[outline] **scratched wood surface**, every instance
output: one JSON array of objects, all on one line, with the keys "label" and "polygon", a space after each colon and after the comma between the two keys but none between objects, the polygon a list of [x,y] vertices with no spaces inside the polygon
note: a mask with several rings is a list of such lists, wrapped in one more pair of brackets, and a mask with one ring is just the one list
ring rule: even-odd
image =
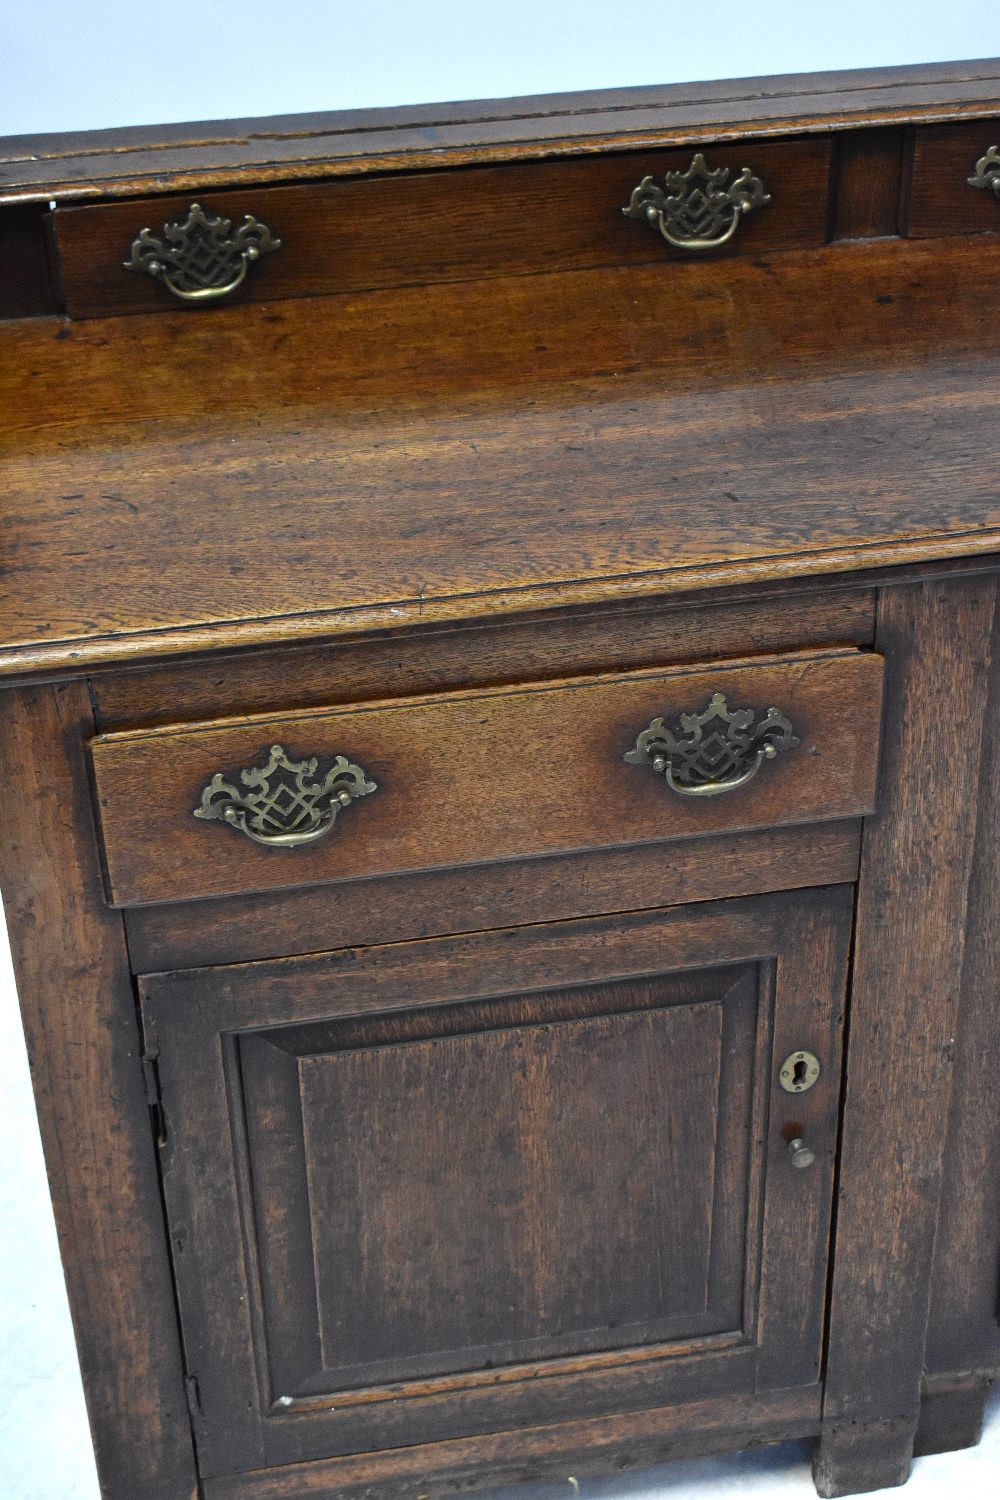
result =
[{"label": "scratched wood surface", "polygon": [[0,140],[0,201],[115,195],[189,188],[220,181],[264,181],[359,172],[586,153],[612,145],[659,144],[827,129],[832,120],[849,127],[923,120],[952,120],[1000,112],[1000,66],[995,58],[969,61],[644,87],[410,107],[10,137]]},{"label": "scratched wood surface", "polygon": [[536,608],[987,552],[1000,547],[1000,504],[988,438],[998,407],[996,328],[982,317],[980,288],[995,270],[987,244],[976,240],[941,259],[933,246],[880,242],[783,254],[780,279],[766,262],[638,267],[246,307],[200,319],[168,314],[105,323],[11,322],[0,331],[0,393],[6,443],[0,669],[8,673],[222,645],[254,644],[445,620],[495,618]]}]

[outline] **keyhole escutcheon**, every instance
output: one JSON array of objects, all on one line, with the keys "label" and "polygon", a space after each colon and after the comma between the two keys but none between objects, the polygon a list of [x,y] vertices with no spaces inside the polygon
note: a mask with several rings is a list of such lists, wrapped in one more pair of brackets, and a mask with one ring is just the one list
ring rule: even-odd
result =
[{"label": "keyhole escutcheon", "polygon": [[788,1093],[799,1094],[808,1091],[818,1080],[821,1070],[820,1062],[814,1053],[804,1050],[800,1050],[790,1054],[781,1065],[778,1076],[781,1087]]}]

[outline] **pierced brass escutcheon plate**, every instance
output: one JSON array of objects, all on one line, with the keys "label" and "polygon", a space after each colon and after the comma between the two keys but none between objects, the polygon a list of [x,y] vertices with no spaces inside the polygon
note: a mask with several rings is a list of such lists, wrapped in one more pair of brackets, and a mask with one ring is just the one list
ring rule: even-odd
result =
[{"label": "pierced brass escutcheon plate", "polygon": [[339,813],[357,799],[377,791],[377,784],[359,767],[338,754],[324,776],[318,776],[318,758],[293,761],[281,745],[271,745],[264,766],[241,769],[239,786],[218,771],[203,789],[198,806],[192,812],[197,819],[220,820],[257,843],[272,847],[294,848],[314,842],[330,831]]},{"label": "pierced brass escutcheon plate", "polygon": [[801,1050],[790,1054],[781,1065],[778,1077],[782,1089],[791,1094],[801,1094],[811,1089],[820,1076],[821,1066],[817,1057],[809,1051]]},{"label": "pierced brass escutcheon plate", "polygon": [[635,745],[624,757],[629,764],[651,766],[677,794],[703,797],[721,795],[748,784],[766,761],[774,759],[780,752],[800,745],[790,721],[773,706],[761,718],[753,708],[729,709],[725,696],[716,692],[701,713],[682,713],[673,728],[660,716],[638,735]]},{"label": "pierced brass escutcheon plate", "polygon": [[762,182],[745,166],[731,183],[731,167],[709,169],[703,153],[697,152],[685,172],[666,172],[662,189],[651,176],[644,177],[632,192],[629,202],[622,211],[625,216],[646,222],[675,248],[687,251],[707,251],[720,247],[732,238],[744,217],[758,207],[768,204],[771,199]]},{"label": "pierced brass escutcheon plate", "polygon": [[203,302],[221,299],[233,293],[243,282],[251,266],[262,257],[279,249],[282,243],[268,226],[247,214],[235,232],[230,233],[232,220],[209,214],[197,203],[192,203],[185,221],[166,223],[161,236],[156,236],[147,227],[132,241],[129,258],[124,262],[125,269],[143,272],[162,282],[174,296],[185,302]]}]

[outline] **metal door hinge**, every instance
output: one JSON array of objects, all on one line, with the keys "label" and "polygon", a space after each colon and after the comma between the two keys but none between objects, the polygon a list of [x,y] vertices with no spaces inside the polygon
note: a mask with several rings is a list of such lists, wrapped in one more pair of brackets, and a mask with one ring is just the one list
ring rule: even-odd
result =
[{"label": "metal door hinge", "polygon": [[206,1434],[206,1423],[201,1401],[199,1384],[196,1376],[187,1376],[184,1382],[189,1418],[193,1435],[196,1443],[204,1441]]},{"label": "metal door hinge", "polygon": [[185,1378],[185,1388],[189,1412],[192,1422],[202,1426],[204,1420],[204,1416],[200,1400],[200,1391],[196,1375]]},{"label": "metal door hinge", "polygon": [[160,1085],[158,1065],[158,1052],[143,1052],[142,1059],[147,1101],[150,1111],[156,1143],[161,1147],[166,1144],[166,1126]]}]

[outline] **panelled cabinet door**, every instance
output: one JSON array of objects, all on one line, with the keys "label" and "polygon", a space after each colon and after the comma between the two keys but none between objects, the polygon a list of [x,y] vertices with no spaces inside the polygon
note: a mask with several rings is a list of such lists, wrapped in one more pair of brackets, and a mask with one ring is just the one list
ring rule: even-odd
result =
[{"label": "panelled cabinet door", "polygon": [[[734,1393],[743,1396],[816,1383],[819,1370],[851,891],[837,888],[149,977],[140,983],[147,1051],[158,1067],[164,1121],[163,1182],[203,1473],[215,1475]],[[819,1080],[797,1095],[780,1086],[782,1060],[803,1049],[821,1060]],[[799,1137],[815,1160],[796,1166],[788,1143]]]}]

